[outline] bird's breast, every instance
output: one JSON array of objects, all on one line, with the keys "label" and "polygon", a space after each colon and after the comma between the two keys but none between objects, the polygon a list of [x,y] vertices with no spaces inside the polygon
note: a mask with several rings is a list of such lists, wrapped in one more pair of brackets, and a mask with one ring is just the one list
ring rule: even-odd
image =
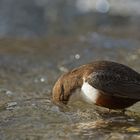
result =
[{"label": "bird's breast", "polygon": [[96,89],[90,85],[89,86],[88,82],[84,82],[81,89],[83,98],[89,103],[93,103],[99,106],[100,106],[112,109],[122,109],[128,107],[132,105],[136,102],[138,101],[134,99],[124,98],[112,96],[110,96],[106,94],[101,93],[101,91],[100,91],[97,89]]},{"label": "bird's breast", "polygon": [[97,101],[99,97],[99,91],[90,85],[89,86],[88,82],[84,82],[81,88],[83,98],[84,98],[87,102],[96,104]]}]

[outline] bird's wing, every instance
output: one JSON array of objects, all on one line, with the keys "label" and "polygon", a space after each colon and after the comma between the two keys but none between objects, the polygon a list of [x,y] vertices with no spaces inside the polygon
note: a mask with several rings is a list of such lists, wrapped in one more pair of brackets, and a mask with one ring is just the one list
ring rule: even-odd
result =
[{"label": "bird's wing", "polygon": [[124,98],[140,99],[140,82],[139,77],[137,80],[137,77],[133,77],[133,75],[124,75],[116,73],[111,72],[107,72],[99,71],[98,72],[94,72],[92,73],[87,77],[86,81],[95,88],[101,91],[103,91],[104,94],[107,94],[111,96],[116,96]]}]

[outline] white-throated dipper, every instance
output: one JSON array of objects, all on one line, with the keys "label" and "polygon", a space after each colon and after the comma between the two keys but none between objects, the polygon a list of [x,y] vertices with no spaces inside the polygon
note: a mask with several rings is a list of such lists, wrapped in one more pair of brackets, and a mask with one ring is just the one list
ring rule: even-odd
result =
[{"label": "white-throated dipper", "polygon": [[132,105],[138,101],[140,101],[140,74],[138,73],[134,70],[125,65],[114,62],[108,61],[94,61],[94,62],[84,65],[81,66],[72,70],[67,73],[63,74],[56,82],[53,88],[52,93],[52,99],[54,103],[59,104],[67,104],[72,94],[76,94],[75,93],[76,88],[81,90],[80,95],[82,92],[84,99],[90,103],[93,103],[99,106],[105,107],[111,109],[124,109]]}]

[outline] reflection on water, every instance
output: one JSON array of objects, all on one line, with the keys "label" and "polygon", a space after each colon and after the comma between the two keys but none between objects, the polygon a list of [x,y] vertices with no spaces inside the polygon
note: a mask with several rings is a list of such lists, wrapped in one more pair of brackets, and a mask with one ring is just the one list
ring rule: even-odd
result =
[{"label": "reflection on water", "polygon": [[91,33],[93,34],[82,35],[78,37],[56,37],[45,40],[27,40],[5,39],[0,39],[0,107],[0,135],[1,139],[12,140],[18,139],[29,140],[35,139],[40,140],[53,139],[69,139],[73,140],[74,139],[78,140],[83,139],[113,139],[139,139],[140,131],[140,126],[139,119],[140,111],[139,109],[140,105],[139,103],[128,109],[125,115],[120,112],[115,112],[109,113],[107,109],[89,105],[81,102],[75,102],[67,108],[59,108],[51,102],[51,89],[58,76],[64,72],[79,65],[98,59],[114,60],[133,67],[135,70],[140,71],[140,63],[139,59],[140,55],[140,42],[137,40],[120,39],[118,38],[96,33]]}]

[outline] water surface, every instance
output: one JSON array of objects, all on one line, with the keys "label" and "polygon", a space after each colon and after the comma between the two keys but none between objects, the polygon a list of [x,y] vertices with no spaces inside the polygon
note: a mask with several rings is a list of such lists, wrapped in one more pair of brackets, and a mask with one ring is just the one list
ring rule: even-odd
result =
[{"label": "water surface", "polygon": [[129,140],[134,139],[140,139],[140,103],[135,104],[135,105],[127,110],[125,115],[120,112],[114,111],[110,114],[107,109],[91,105],[78,101],[70,105],[69,108],[60,109],[51,102],[51,90],[56,79],[63,73],[75,67],[98,59],[102,59],[116,61],[128,65],[140,73],[140,43],[137,39],[126,37],[120,38],[119,35],[111,35],[103,33],[92,32],[85,34],[73,36],[55,36],[45,39],[1,39],[0,42],[0,112],[0,138],[3,140],[13,140],[17,139],[24,140],[67,140],[65,139],[74,140],[83,140],[92,139],[103,140],[107,139],[111,140],[118,139],[122,140],[127,139]]}]

